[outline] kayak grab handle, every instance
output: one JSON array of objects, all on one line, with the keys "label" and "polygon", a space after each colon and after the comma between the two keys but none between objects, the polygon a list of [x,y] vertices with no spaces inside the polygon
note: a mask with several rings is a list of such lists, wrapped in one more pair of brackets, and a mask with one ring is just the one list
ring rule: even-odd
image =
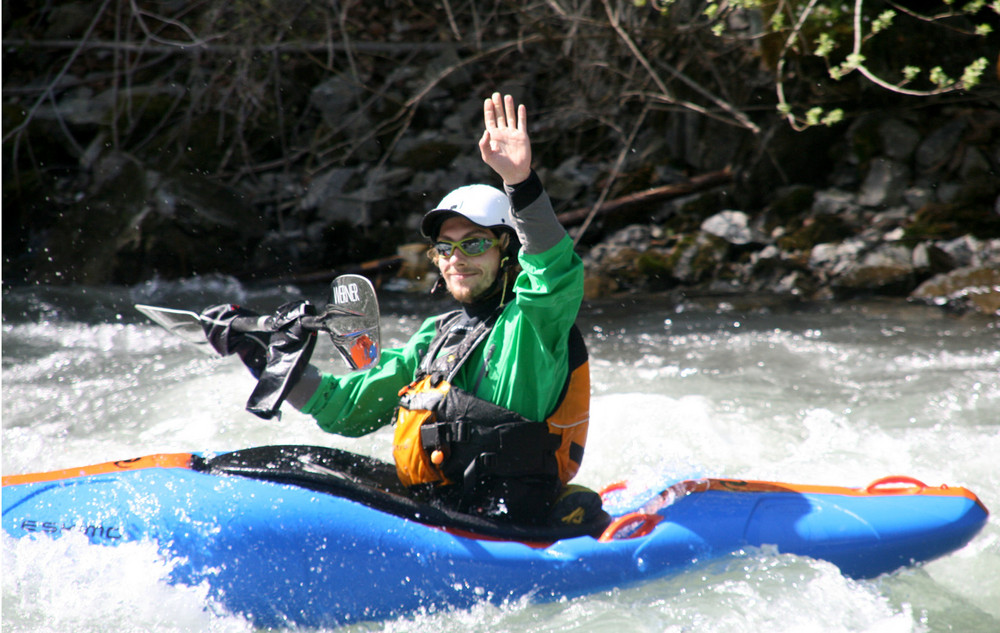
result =
[{"label": "kayak grab handle", "polygon": [[663,518],[657,514],[649,514],[638,512],[632,512],[617,518],[607,527],[598,539],[599,542],[606,543],[616,539],[620,532],[636,524],[640,524],[630,532],[622,536],[621,539],[630,538],[637,538],[649,534],[653,529]]},{"label": "kayak grab handle", "polygon": [[[929,486],[919,480],[908,476],[894,475],[880,478],[872,482],[867,486],[863,490],[865,494],[919,494]],[[897,484],[908,484],[910,487],[901,488],[888,488],[883,490],[879,489],[884,486],[891,486]]]},{"label": "kayak grab handle", "polygon": [[627,487],[627,481],[618,481],[610,484],[606,486],[599,491],[599,494],[602,499],[606,499],[607,495],[614,492],[626,489]]}]

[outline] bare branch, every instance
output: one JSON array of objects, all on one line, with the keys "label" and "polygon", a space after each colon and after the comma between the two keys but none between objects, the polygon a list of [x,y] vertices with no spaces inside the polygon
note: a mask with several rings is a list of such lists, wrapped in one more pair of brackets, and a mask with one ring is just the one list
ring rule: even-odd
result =
[{"label": "bare branch", "polygon": [[[709,116],[709,112],[703,107],[695,103],[680,99],[673,95],[666,84],[621,25],[617,15],[612,10],[608,0],[602,0],[610,23],[612,27],[654,81],[661,93],[663,101],[677,104],[704,115]],[[671,74],[691,88],[714,103],[730,115],[742,126],[750,130],[755,134],[760,133],[760,128],[745,115],[730,104],[710,93],[677,69],[665,62],[661,62]]]},{"label": "bare branch", "polygon": [[732,171],[727,168],[721,170],[694,176],[688,182],[665,185],[638,192],[602,203],[596,207],[587,207],[557,214],[557,218],[565,226],[573,226],[585,220],[592,215],[605,215],[634,206],[682,196],[712,188],[732,182]]},{"label": "bare branch", "polygon": [[[88,40],[109,5],[110,0],[104,0],[99,8],[80,41],[77,42],[70,56],[52,80],[48,83],[46,88],[26,114],[24,121],[3,136],[3,143],[14,137],[20,138],[21,133],[33,120],[40,106],[48,99],[52,99],[55,105],[54,88],[66,73],[79,54],[83,51]],[[14,153],[16,157],[16,142]]]},{"label": "bare branch", "polygon": [[578,245],[582,237],[590,225],[597,212],[603,205],[610,191],[620,172],[622,166],[628,154],[632,148],[636,137],[644,122],[646,116],[649,110],[648,106],[644,107],[634,125],[631,133],[623,144],[611,173],[606,182],[602,190],[598,199],[593,206],[583,223],[574,241],[574,246]]}]

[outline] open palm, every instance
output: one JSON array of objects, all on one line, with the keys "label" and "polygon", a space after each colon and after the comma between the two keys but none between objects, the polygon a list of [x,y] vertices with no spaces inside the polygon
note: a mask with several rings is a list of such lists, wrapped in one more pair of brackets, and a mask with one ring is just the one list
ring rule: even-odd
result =
[{"label": "open palm", "polygon": [[530,175],[531,165],[531,146],[527,131],[527,118],[526,109],[523,104],[516,107],[512,96],[508,95],[501,99],[500,93],[494,93],[491,98],[485,100],[484,105],[485,132],[479,142],[482,159],[499,174],[506,184],[514,185],[524,181]]}]

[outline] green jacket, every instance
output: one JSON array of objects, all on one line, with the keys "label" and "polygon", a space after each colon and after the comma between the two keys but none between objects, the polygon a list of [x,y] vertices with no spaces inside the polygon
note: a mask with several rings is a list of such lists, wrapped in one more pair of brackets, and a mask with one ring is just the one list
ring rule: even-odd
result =
[{"label": "green jacket", "polygon": [[[487,338],[475,351],[459,372],[453,384],[471,393],[479,380],[475,395],[536,421],[543,421],[555,408],[568,374],[568,334],[575,321],[582,301],[584,274],[582,261],[574,250],[572,240],[557,222],[548,198],[534,174],[521,191],[507,188],[512,200],[515,226],[522,244],[518,259],[522,269],[514,285],[514,298],[506,305]],[[317,389],[301,411],[313,416],[323,430],[351,437],[361,436],[393,422],[393,414],[399,398],[399,391],[413,380],[421,359],[435,335],[436,323],[443,315],[426,319],[416,334],[402,347],[383,350],[379,365],[367,371],[341,376],[324,374]]]}]

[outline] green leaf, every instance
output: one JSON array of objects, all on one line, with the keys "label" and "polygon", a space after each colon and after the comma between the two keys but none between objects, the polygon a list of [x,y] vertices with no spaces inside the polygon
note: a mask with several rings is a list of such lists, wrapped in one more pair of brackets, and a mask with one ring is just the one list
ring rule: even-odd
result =
[{"label": "green leaf", "polygon": [[945,87],[955,82],[946,74],[940,66],[938,66],[931,69],[930,74],[930,80],[939,87]]},{"label": "green leaf", "polygon": [[961,81],[965,88],[972,88],[979,84],[982,75],[988,64],[987,58],[979,58],[967,67],[965,69],[962,76]]},{"label": "green leaf", "polygon": [[872,22],[871,33],[875,34],[880,32],[891,26],[892,22],[896,15],[895,11],[887,10],[883,12]]},{"label": "green leaf", "polygon": [[844,113],[842,109],[839,108],[832,110],[822,119],[822,124],[828,127],[841,122],[844,118]]},{"label": "green leaf", "polygon": [[823,58],[827,58],[834,48],[836,43],[830,34],[826,32],[821,32],[816,43],[816,48],[814,52],[815,55]]}]

